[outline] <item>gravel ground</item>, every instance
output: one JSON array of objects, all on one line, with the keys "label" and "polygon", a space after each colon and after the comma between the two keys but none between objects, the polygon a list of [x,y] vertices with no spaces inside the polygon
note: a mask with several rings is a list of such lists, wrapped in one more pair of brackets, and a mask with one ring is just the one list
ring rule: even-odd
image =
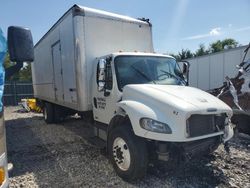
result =
[{"label": "gravel ground", "polygon": [[250,187],[250,136],[239,134],[229,142],[231,152],[230,156],[226,154],[222,146],[217,149],[213,155],[172,168],[163,167],[159,168],[155,167],[150,168],[147,175],[143,180],[132,183],[125,182],[117,176],[107,158],[103,153],[101,149],[87,141],[94,135],[90,125],[79,118],[72,118],[60,124],[56,124],[48,125],[44,122],[41,114],[33,113],[22,113],[18,112],[19,107],[9,107],[5,109],[5,115],[7,135],[8,160],[13,163],[14,168],[10,174],[10,187],[94,187]]}]

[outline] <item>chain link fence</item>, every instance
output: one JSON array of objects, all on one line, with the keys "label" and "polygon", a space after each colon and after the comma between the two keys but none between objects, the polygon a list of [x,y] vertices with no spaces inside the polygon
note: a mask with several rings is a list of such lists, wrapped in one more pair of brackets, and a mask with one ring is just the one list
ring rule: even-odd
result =
[{"label": "chain link fence", "polygon": [[28,82],[10,81],[12,82],[9,81],[5,82],[5,85],[3,99],[3,104],[6,106],[14,106],[18,105],[18,103],[22,100],[20,99],[31,98],[33,97],[33,91],[32,82]]}]

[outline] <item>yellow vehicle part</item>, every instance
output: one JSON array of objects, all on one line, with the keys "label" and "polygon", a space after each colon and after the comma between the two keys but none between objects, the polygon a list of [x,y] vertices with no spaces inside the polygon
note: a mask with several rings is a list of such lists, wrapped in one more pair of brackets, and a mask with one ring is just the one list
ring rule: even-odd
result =
[{"label": "yellow vehicle part", "polygon": [[36,100],[37,99],[27,99],[27,103],[29,108],[30,108],[31,111],[42,112],[42,110],[38,105],[37,107]]},{"label": "yellow vehicle part", "polygon": [[25,105],[25,107],[28,111],[32,111],[39,112],[39,113],[43,111],[42,110],[38,105],[37,107],[36,99],[22,99],[21,101],[27,104],[23,105],[24,107]]}]

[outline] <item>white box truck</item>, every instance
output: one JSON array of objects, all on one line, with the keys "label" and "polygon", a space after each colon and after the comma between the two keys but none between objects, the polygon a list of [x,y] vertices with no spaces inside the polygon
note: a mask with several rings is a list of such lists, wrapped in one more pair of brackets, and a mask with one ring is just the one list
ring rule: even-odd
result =
[{"label": "white box truck", "polygon": [[42,38],[35,46],[35,59],[32,65],[32,71],[34,94],[43,108],[45,121],[51,123],[60,120],[65,116],[72,113],[88,114],[93,116],[93,125],[96,135],[105,141],[108,154],[116,172],[119,176],[128,181],[143,177],[146,172],[149,160],[156,158],[162,160],[171,160],[177,157],[181,159],[204,155],[213,152],[220,143],[228,141],[234,133],[230,121],[232,114],[230,107],[215,97],[201,90],[187,86],[187,81],[185,77],[188,71],[188,65],[183,63],[184,71],[182,71],[174,58],[170,56],[154,53],[152,39],[152,27],[148,19],[136,19],[80,6],[74,4]]}]

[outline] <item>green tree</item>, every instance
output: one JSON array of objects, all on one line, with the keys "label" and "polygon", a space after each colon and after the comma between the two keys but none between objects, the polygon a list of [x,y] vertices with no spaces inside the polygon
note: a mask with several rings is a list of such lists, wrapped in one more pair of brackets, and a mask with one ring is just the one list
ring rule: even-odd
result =
[{"label": "green tree", "polygon": [[180,61],[180,57],[178,55],[174,54],[168,54],[173,57],[178,61]]},{"label": "green tree", "polygon": [[196,58],[197,56],[201,56],[209,54],[209,50],[206,50],[206,48],[204,44],[200,44],[199,47],[195,53]]},{"label": "green tree", "polygon": [[178,53],[178,57],[179,55],[178,60],[182,60],[194,57],[194,55],[189,49],[185,49],[187,50],[182,49],[181,52]]},{"label": "green tree", "polygon": [[234,39],[231,38],[227,38],[223,40],[218,40],[214,42],[209,45],[209,48],[205,48],[207,47],[203,44],[200,44],[198,49],[197,49],[195,53],[193,53],[188,49],[183,49],[177,54],[171,54],[171,53],[168,55],[175,57],[177,61],[178,61],[194,57],[201,56],[214,53],[217,52],[223,51],[225,49],[229,49],[234,48],[240,46],[238,42]]},{"label": "green tree", "polygon": [[234,48],[238,46],[238,42],[234,39],[228,38],[226,39],[225,39],[221,41],[222,40],[217,40],[217,41],[210,44],[210,52],[213,53],[217,52],[222,51],[225,49],[229,49]]},{"label": "green tree", "polygon": [[210,44],[210,52],[213,53],[221,51],[224,49],[222,44],[221,40],[217,40],[217,41]]},{"label": "green tree", "polygon": [[223,49],[229,49],[237,47],[239,44],[235,39],[227,38],[229,39],[224,39],[222,42]]},{"label": "green tree", "polygon": [[9,53],[7,53],[5,57],[4,64],[3,65],[5,69],[13,65],[10,60],[9,55]]},{"label": "green tree", "polygon": [[31,65],[30,63],[26,65],[19,71],[19,81],[32,81]]},{"label": "green tree", "polygon": [[[14,74],[14,75],[7,79],[9,81],[32,81],[31,66],[32,65],[28,64],[26,65],[18,72]],[[11,66],[15,65],[15,63],[12,63],[10,60],[9,55],[7,52],[4,63],[4,68],[6,69]]]}]

